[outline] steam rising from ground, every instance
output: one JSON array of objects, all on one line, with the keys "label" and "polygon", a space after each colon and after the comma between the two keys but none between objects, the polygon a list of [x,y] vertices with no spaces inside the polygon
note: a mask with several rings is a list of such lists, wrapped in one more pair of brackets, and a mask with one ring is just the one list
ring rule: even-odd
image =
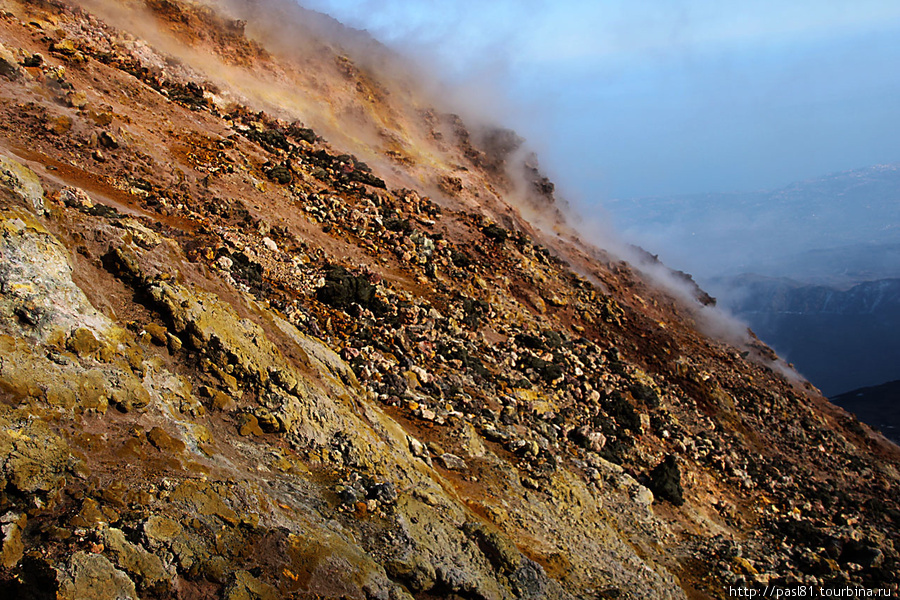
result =
[{"label": "steam rising from ground", "polygon": [[[379,90],[360,90],[340,70],[358,67],[377,69],[380,78],[389,81],[390,92],[402,96],[416,79],[410,68],[375,41],[362,33],[346,28],[327,16],[305,10],[289,0],[225,0],[208,2],[238,20],[246,21],[247,36],[260,42],[264,49],[282,58],[277,69],[270,64],[239,65],[205,48],[188,44],[160,25],[156,15],[141,2],[114,2],[110,0],[85,0],[84,4],[112,24],[135,33],[150,43],[153,48],[172,58],[163,68],[173,71],[192,71],[219,91],[217,102],[225,109],[231,100],[290,121],[299,120],[333,142],[359,149],[366,159],[373,159],[386,131],[402,136],[402,128],[397,122],[401,116],[377,112],[365,96]],[[354,60],[346,65],[337,63],[334,57],[349,54]]]},{"label": "steam rising from ground", "polygon": [[[269,0],[263,4],[267,10],[260,12],[261,3],[250,0],[228,0],[228,6],[242,17],[250,20],[248,31],[260,39],[266,39],[268,47],[278,48],[283,52],[309,51],[309,42],[293,42],[301,22],[308,32],[310,23],[317,35],[339,45],[363,65],[374,72],[377,79],[391,82],[399,90],[418,90],[431,102],[443,104],[442,109],[462,114],[476,132],[496,120],[497,103],[484,99],[497,97],[488,86],[482,89],[469,80],[440,101],[434,95],[436,91],[449,89],[437,78],[425,75],[429,70],[424,66],[416,67],[391,55],[366,34],[348,29],[327,17],[299,10],[288,0]],[[575,213],[559,193],[558,211],[534,202],[531,183],[522,176],[521,167],[529,158],[532,148],[523,145],[507,157],[507,173],[514,188],[506,199],[513,202],[522,214],[532,225],[546,233],[556,236],[562,233],[561,228],[573,227],[581,239],[630,264],[654,284],[664,289],[683,306],[687,308],[701,332],[741,348],[748,348],[755,341],[745,324],[722,309],[700,303],[698,299],[699,288],[640,249],[622,240],[618,234],[598,219]]]},{"label": "steam rising from ground", "polygon": [[[448,88],[436,77],[429,76],[427,66],[416,67],[396,56],[366,34],[345,27],[329,17],[303,9],[290,0],[222,0],[213,4],[224,8],[234,18],[246,21],[246,35],[263,43],[268,51],[290,58],[296,69],[288,74],[237,66],[205,49],[190,47],[157,24],[156,17],[140,2],[114,2],[110,0],[85,0],[85,4],[111,23],[136,32],[156,48],[176,58],[182,66],[169,64],[167,68],[193,69],[211,79],[225,100],[229,98],[292,120],[300,119],[337,144],[363,153],[363,160],[378,161],[383,147],[395,135],[411,151],[429,152],[429,144],[419,143],[427,134],[415,128],[420,115],[403,113],[411,109],[415,112],[437,104],[440,110],[462,114],[474,132],[489,128],[487,124],[495,121],[498,103],[485,100],[493,96],[489,87],[474,95],[471,86],[459,87],[455,93],[440,93]],[[512,190],[506,197],[533,226],[552,236],[563,237],[571,226],[580,238],[625,261],[687,308],[704,333],[740,347],[748,347],[753,341],[744,324],[720,310],[697,302],[698,288],[643,252],[622,241],[604,222],[574,214],[562,198],[554,207],[534,200],[532,182],[523,176],[522,164],[529,160],[530,149],[523,145],[506,158]],[[343,78],[333,57],[348,54],[354,66],[371,72],[371,87],[365,90],[366,77]],[[381,102],[366,102],[366,95],[381,95]]]}]

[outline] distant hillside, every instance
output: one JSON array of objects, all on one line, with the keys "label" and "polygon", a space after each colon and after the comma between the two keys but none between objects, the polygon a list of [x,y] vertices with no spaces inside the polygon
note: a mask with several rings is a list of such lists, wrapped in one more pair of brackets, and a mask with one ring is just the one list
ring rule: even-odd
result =
[{"label": "distant hillside", "polygon": [[857,415],[861,420],[878,429],[889,439],[900,446],[900,380],[895,380],[878,386],[863,388],[842,394],[831,398],[833,402]]},{"label": "distant hillside", "polygon": [[897,361],[900,351],[900,279],[890,279],[862,283],[844,291],[829,287],[804,285],[789,279],[746,275],[734,278],[720,278],[710,283],[710,290],[718,299],[719,303],[747,322],[758,336],[775,349],[827,395],[831,395],[900,377],[900,366]]},{"label": "distant hillside", "polygon": [[656,253],[668,264],[692,273],[699,278],[752,272],[774,277],[789,277],[802,282],[841,286],[868,280],[900,277],[900,164],[894,163],[838,173],[816,179],[795,183],[778,190],[741,193],[718,193],[610,201],[606,206],[619,226],[631,240]]}]

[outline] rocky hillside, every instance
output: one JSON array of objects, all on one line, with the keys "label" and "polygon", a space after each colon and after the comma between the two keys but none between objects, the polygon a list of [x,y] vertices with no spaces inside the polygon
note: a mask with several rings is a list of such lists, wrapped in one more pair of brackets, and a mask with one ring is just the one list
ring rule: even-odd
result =
[{"label": "rocky hillside", "polygon": [[552,186],[510,131],[468,126],[445,107],[434,107],[377,45],[288,3],[0,1],[0,300],[0,598],[339,599],[728,598],[729,588],[810,585],[897,589],[900,450],[779,368],[772,352],[751,338],[735,347],[705,336],[710,309],[649,284],[625,263],[576,239],[555,207]]}]

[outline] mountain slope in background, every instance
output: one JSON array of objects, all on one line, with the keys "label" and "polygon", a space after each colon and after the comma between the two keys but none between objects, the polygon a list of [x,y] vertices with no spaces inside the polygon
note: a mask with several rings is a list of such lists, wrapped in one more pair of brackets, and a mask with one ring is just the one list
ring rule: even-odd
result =
[{"label": "mountain slope in background", "polygon": [[610,212],[633,239],[651,249],[666,249],[663,259],[692,273],[704,289],[717,299],[718,305],[748,323],[754,332],[828,395],[896,379],[900,370],[900,305],[897,301],[896,283],[900,271],[900,164],[889,164],[839,173],[792,184],[776,191],[650,198],[610,202]]},{"label": "mountain slope in background", "polygon": [[841,394],[832,398],[833,402],[857,415],[863,421],[877,428],[896,444],[900,445],[900,381],[892,381],[878,386],[866,387]]},{"label": "mountain slope in background", "polygon": [[891,380],[898,375],[900,350],[900,280],[892,279],[860,283],[845,291],[828,287],[804,285],[794,280],[748,276],[712,281],[710,287],[717,292],[720,303],[750,325],[754,332],[795,365],[800,372],[829,396]]},{"label": "mountain slope in background", "polygon": [[634,240],[650,250],[674,249],[664,260],[699,277],[702,283],[711,278],[749,273],[794,279],[803,283],[843,287],[870,280],[900,277],[900,201],[900,165],[890,164],[849,171],[794,184],[778,190],[745,193],[713,194],[611,201],[608,205],[616,223]]},{"label": "mountain slope in background", "polygon": [[732,586],[856,586],[897,590],[900,538],[899,449],[784,371],[770,350],[747,334],[730,345],[699,333],[716,315],[686,294],[659,288],[616,256],[582,242],[556,208],[552,187],[511,131],[466,123],[428,95],[381,46],[288,2],[86,2],[0,0],[0,526],[0,596],[19,598],[339,599],[685,598],[727,597]]}]

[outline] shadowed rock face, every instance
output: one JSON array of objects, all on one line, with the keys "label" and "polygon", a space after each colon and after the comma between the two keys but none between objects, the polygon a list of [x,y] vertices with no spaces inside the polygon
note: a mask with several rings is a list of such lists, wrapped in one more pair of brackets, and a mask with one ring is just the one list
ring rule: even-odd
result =
[{"label": "shadowed rock face", "polygon": [[[301,52],[278,38],[270,16],[186,1],[122,3],[6,2],[0,25],[0,532],[0,596],[28,598],[650,598],[727,597],[729,586],[804,585],[895,587],[898,562],[897,448],[813,392],[778,375],[765,347],[734,348],[701,335],[693,326],[699,310],[647,284],[625,264],[577,240],[553,206],[550,182],[519,206],[510,203],[524,188],[509,165],[519,138],[505,131],[481,149],[458,117],[426,106],[409,80],[376,70],[372,47],[332,23],[327,36],[294,7],[282,15],[305,35]],[[554,237],[532,227],[519,210],[553,224]]]}]

